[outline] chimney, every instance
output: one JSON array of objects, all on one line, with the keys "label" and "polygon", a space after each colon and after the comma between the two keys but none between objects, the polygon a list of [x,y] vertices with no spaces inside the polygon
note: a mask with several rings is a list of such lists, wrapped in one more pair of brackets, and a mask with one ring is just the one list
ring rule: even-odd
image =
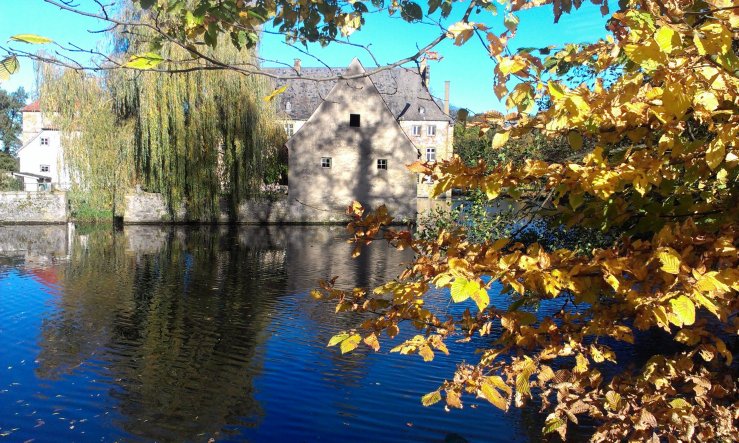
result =
[{"label": "chimney", "polygon": [[448,79],[445,83],[444,104],[444,113],[447,115],[451,114],[450,113],[450,82]]},{"label": "chimney", "polygon": [[299,75],[301,74],[301,59],[297,58],[294,59],[294,64],[293,68],[296,72],[298,76]]}]

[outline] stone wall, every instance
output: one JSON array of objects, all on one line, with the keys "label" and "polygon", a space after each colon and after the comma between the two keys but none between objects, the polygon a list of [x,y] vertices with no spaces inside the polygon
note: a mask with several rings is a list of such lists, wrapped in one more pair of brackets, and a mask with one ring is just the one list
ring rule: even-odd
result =
[{"label": "stone wall", "polygon": [[68,202],[66,192],[0,192],[0,224],[43,223],[65,223],[69,220],[68,207]]},{"label": "stone wall", "polygon": [[[278,200],[258,199],[250,199],[239,205],[236,223],[248,224],[345,224],[349,219],[343,210],[317,207],[304,204],[294,199],[286,197]],[[186,211],[181,208],[173,219],[167,210],[165,202],[161,195],[149,193],[140,192],[127,195],[125,201],[124,224],[153,224],[199,222],[187,218]],[[415,221],[417,212],[416,199],[412,198],[409,202],[400,205],[386,204],[393,216],[400,222]],[[222,223],[229,223],[229,216],[224,213],[217,220]],[[382,202],[371,201],[367,204],[373,208]]]}]

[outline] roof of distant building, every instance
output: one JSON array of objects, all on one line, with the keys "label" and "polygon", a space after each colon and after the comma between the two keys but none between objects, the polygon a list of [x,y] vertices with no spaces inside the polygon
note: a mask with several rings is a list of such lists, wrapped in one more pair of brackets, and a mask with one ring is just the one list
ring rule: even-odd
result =
[{"label": "roof of distant building", "polygon": [[35,100],[35,101],[27,105],[20,109],[21,112],[41,112],[39,100]]},{"label": "roof of distant building", "polygon": [[[440,121],[452,121],[443,111],[440,101],[432,97],[427,88],[423,85],[421,76],[416,70],[400,67],[381,71],[369,76],[397,120]],[[325,81],[301,80],[292,79],[288,80],[274,79],[273,83],[278,87],[288,84],[288,89],[277,97],[278,109],[292,120],[307,120],[327,96],[335,84],[337,80]],[[300,67],[300,75],[305,77],[320,78],[331,77],[344,74],[348,68]],[[297,76],[295,68],[264,68],[264,71],[281,76]]]}]

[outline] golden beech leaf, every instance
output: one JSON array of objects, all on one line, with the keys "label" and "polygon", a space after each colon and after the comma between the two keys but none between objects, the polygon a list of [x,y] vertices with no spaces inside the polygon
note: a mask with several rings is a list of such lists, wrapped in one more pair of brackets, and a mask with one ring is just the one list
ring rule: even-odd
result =
[{"label": "golden beech leaf", "polygon": [[454,45],[461,46],[471,38],[474,32],[475,28],[474,23],[468,23],[461,21],[450,25],[447,33],[447,37],[454,39]]},{"label": "golden beech leaf", "polygon": [[719,166],[724,159],[726,154],[724,142],[719,138],[716,138],[710,142],[706,151],[706,162],[711,169],[714,170]]},{"label": "golden beech leaf", "polygon": [[344,354],[352,351],[357,347],[361,340],[361,336],[358,334],[354,334],[341,342],[340,347],[341,353]]},{"label": "golden beech leaf", "polygon": [[494,136],[492,142],[492,146],[494,149],[498,149],[504,146],[508,140],[511,133],[507,132],[497,132]]},{"label": "golden beech leaf", "polygon": [[327,346],[330,347],[340,343],[349,338],[350,334],[345,332],[343,332],[333,336],[329,341]]},{"label": "golden beech leaf", "polygon": [[270,93],[262,99],[266,102],[270,102],[272,101],[278,96],[286,91],[288,86],[287,84],[286,84],[281,87],[277,88]]},{"label": "golden beech leaf", "polygon": [[447,390],[445,391],[446,395],[446,402],[448,406],[456,408],[461,408],[462,406],[461,400],[460,398],[460,394],[453,390]]},{"label": "golden beech leaf", "polygon": [[680,255],[673,249],[668,247],[662,250],[658,253],[658,257],[661,263],[661,267],[662,271],[672,274],[679,274],[680,270],[681,259]]},{"label": "golden beech leaf", "polygon": [[490,301],[489,295],[486,289],[482,287],[476,282],[474,282],[478,289],[473,289],[470,296],[476,304],[479,310],[482,311],[489,305]]},{"label": "golden beech leaf", "polygon": [[470,281],[462,277],[457,277],[451,286],[451,291],[450,291],[452,299],[455,303],[459,303],[465,300],[471,296],[467,291]]},{"label": "golden beech leaf", "polygon": [[485,399],[498,408],[505,411],[507,408],[508,403],[498,391],[494,385],[489,380],[485,380],[482,384],[480,388],[480,392]]},{"label": "golden beech leaf", "polygon": [[434,358],[434,353],[432,349],[428,345],[424,345],[419,348],[418,352],[419,354],[423,359],[425,362],[432,361]]},{"label": "golden beech leaf", "polygon": [[671,53],[671,52],[681,44],[679,34],[669,26],[666,25],[659,28],[656,32],[654,37],[661,51],[667,54]]},{"label": "golden beech leaf", "polygon": [[505,76],[517,73],[526,68],[527,64],[522,58],[518,57],[511,58],[509,57],[503,57],[499,62],[497,66],[501,74]]},{"label": "golden beech leaf", "polygon": [[380,345],[377,336],[373,333],[369,335],[363,340],[364,343],[375,351],[379,351],[380,347]]},{"label": "golden beech leaf", "polygon": [[542,432],[545,435],[557,431],[561,428],[566,426],[567,422],[563,419],[559,417],[552,413],[547,418],[543,427]]},{"label": "golden beech leaf", "polygon": [[605,404],[606,408],[614,412],[616,412],[620,410],[622,406],[622,399],[621,395],[614,391],[608,391],[605,396]]},{"label": "golden beech leaf", "polygon": [[442,399],[440,392],[438,390],[427,394],[422,397],[421,401],[423,406],[427,407],[432,405],[438,402]]},{"label": "golden beech leaf", "polygon": [[672,313],[676,316],[680,323],[675,325],[679,326],[691,326],[695,321],[695,306],[692,300],[683,295],[677,297],[670,300],[670,304],[672,308]]}]

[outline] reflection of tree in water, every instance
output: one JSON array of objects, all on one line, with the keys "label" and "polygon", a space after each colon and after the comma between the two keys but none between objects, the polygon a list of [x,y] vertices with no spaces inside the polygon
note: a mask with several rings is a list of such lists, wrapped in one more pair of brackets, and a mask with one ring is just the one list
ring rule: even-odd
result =
[{"label": "reflection of tree in water", "polygon": [[265,228],[221,234],[210,229],[169,230],[169,237],[156,252],[145,254],[135,251],[126,253],[125,237],[108,231],[89,234],[87,249],[76,248],[71,261],[64,271],[62,282],[64,289],[57,314],[43,324],[39,373],[43,377],[54,377],[67,372],[93,356],[110,370],[105,374],[117,381],[110,394],[116,398],[125,422],[121,424],[128,433],[153,439],[178,441],[216,434],[226,425],[252,425],[259,414],[259,406],[253,395],[252,379],[260,370],[256,351],[265,338],[265,330],[279,295],[284,294],[286,284],[284,251],[271,245]]}]

